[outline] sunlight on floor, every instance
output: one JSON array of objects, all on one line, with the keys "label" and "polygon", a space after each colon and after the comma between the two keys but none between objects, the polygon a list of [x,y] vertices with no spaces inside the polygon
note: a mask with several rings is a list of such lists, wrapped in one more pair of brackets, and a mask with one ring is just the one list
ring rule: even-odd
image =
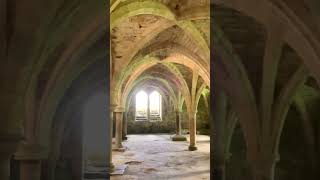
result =
[{"label": "sunlight on floor", "polygon": [[166,179],[187,180],[205,180],[210,179],[210,136],[198,135],[197,138],[198,142],[197,145],[199,149],[198,151],[187,151],[189,142],[174,142],[170,140],[170,135],[128,135],[128,140],[123,143],[127,150],[124,152],[113,152],[113,161],[116,166],[123,165],[128,165],[123,176],[112,176],[110,180],[123,180],[154,179],[161,179],[168,180]]}]

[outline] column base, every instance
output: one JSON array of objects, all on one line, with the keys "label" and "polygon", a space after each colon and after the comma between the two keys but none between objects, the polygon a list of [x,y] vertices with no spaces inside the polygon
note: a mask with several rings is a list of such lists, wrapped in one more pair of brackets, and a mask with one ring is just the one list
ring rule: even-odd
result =
[{"label": "column base", "polygon": [[127,140],[128,139],[125,135],[124,137],[123,135],[122,140]]},{"label": "column base", "polygon": [[9,180],[10,178],[10,160],[12,156],[17,149],[20,141],[22,140],[22,137],[19,135],[9,135],[5,134],[1,135],[0,133],[0,179],[3,180]]},{"label": "column base", "polygon": [[185,136],[181,135],[175,135],[172,137],[172,141],[187,141],[187,138]]},{"label": "column base", "polygon": [[115,166],[112,162],[109,166],[109,168],[107,165],[107,171],[108,173],[112,173],[114,171],[115,167]]},{"label": "column base", "polygon": [[30,180],[28,179],[36,180],[40,180],[41,176],[41,160],[46,158],[44,157],[46,157],[45,149],[38,144],[25,143],[21,143],[17,151],[14,156],[15,160],[21,161],[20,162],[20,179],[23,180]]},{"label": "column base", "polygon": [[114,165],[112,164],[111,163],[110,167],[100,168],[102,167],[97,168],[97,170],[89,171],[84,172],[84,178],[87,179],[110,179],[111,174],[114,170]]},{"label": "column base", "polygon": [[189,151],[195,151],[199,149],[195,146],[189,146]]},{"label": "column base", "polygon": [[121,152],[125,152],[126,149],[123,147],[119,148],[113,148],[112,151]]},{"label": "column base", "polygon": [[128,165],[124,164],[123,165],[119,165],[115,166],[114,170],[112,170],[114,171],[110,173],[110,176],[122,176],[125,172],[126,168],[127,170]]}]

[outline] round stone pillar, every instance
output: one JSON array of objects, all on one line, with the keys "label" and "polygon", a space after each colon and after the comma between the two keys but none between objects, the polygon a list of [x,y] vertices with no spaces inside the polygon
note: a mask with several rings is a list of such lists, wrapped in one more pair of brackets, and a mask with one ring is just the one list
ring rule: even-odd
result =
[{"label": "round stone pillar", "polygon": [[17,148],[20,140],[21,140],[21,137],[19,136],[0,135],[0,179],[3,180],[9,180],[10,178],[10,160],[16,151]]},{"label": "round stone pillar", "polygon": [[186,141],[187,139],[186,137],[182,135],[181,130],[181,113],[183,112],[178,111],[174,112],[176,113],[176,136],[175,134],[172,138],[173,141]]},{"label": "round stone pillar", "polygon": [[119,151],[123,151],[124,149],[122,143],[122,136],[123,128],[122,124],[123,126],[123,121],[122,121],[124,109],[120,107],[117,107],[114,111],[116,127],[116,134],[115,141],[116,139],[115,149],[113,150]]},{"label": "round stone pillar", "polygon": [[[275,166],[279,159],[279,155],[274,156],[269,158],[263,158],[263,154],[260,155],[262,156],[254,159],[253,159],[249,157],[249,161],[251,168],[252,176],[253,180],[274,180],[274,174]],[[261,154],[257,154],[258,156]]]},{"label": "round stone pillar", "polygon": [[40,180],[41,176],[41,161],[39,160],[23,160],[21,161],[20,162],[20,180]]},{"label": "round stone pillar", "polygon": [[36,144],[30,144],[24,143],[19,146],[18,150],[15,154],[15,159],[19,161],[20,161],[20,180],[40,180],[41,178],[41,160],[45,158],[44,149],[42,149],[40,145]]},{"label": "round stone pillar", "polygon": [[178,111],[174,112],[176,113],[176,135],[181,135],[181,125],[180,112]]},{"label": "round stone pillar", "polygon": [[108,124],[107,131],[109,131],[108,136],[108,144],[107,161],[107,166],[106,168],[109,173],[113,171],[114,167],[113,163],[112,162],[112,157],[113,135],[113,119],[114,115],[113,112],[116,106],[117,105],[111,104],[110,103],[109,112],[109,119]]},{"label": "round stone pillar", "polygon": [[189,149],[190,151],[194,151],[197,150],[196,143],[196,117],[197,111],[193,111],[195,112],[190,112],[189,115],[189,126],[190,140],[190,144]]},{"label": "round stone pillar", "polygon": [[9,180],[10,174],[10,155],[6,155],[2,154],[1,156],[0,154],[0,179],[7,180]]},{"label": "round stone pillar", "polygon": [[124,147],[122,145],[122,114],[123,116],[122,112],[115,112],[116,124],[116,148],[120,148]]},{"label": "round stone pillar", "polygon": [[230,160],[231,155],[232,154],[228,153],[224,155],[212,155],[213,159],[213,165],[212,169],[213,175],[213,179],[218,180],[225,180],[226,178],[226,165],[229,160]]},{"label": "round stone pillar", "polygon": [[127,112],[124,112],[123,115],[123,127],[122,140],[127,140]]},{"label": "round stone pillar", "polygon": [[274,168],[272,167],[262,167],[264,168],[258,167],[252,167],[252,172],[253,180],[274,180]]},{"label": "round stone pillar", "polygon": [[218,180],[225,180],[225,166],[221,166],[219,167],[214,167],[213,170],[213,179]]}]

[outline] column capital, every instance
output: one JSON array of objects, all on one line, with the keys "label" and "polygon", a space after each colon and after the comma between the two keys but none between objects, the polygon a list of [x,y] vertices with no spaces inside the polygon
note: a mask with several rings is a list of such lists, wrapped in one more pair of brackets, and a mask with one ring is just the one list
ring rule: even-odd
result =
[{"label": "column capital", "polygon": [[116,112],[125,112],[125,108],[120,106],[116,106],[118,107],[115,107],[113,111]]},{"label": "column capital", "polygon": [[190,111],[189,114],[194,115],[196,115],[198,111],[196,110],[192,111]]},{"label": "column capital", "polygon": [[22,143],[18,146],[18,149],[14,156],[16,160],[41,160],[46,158],[46,156],[45,149],[41,146],[38,144],[33,144],[25,143],[26,142]]},{"label": "column capital", "polygon": [[[255,153],[248,151],[247,154],[247,156],[250,162],[253,163],[266,162],[263,164],[268,164],[266,163],[272,164],[277,163],[280,159],[280,154],[277,152],[276,154],[275,152],[271,154],[271,153],[267,155],[262,153]],[[257,154],[254,156],[250,155],[252,154]],[[259,157],[255,157],[257,156],[259,155]]]},{"label": "column capital", "polygon": [[277,153],[270,154],[268,155],[262,153],[258,153],[254,156],[248,156],[250,165],[251,163],[251,168],[254,176],[257,177],[272,177],[274,174],[274,169],[279,159],[279,154]]},{"label": "column capital", "polygon": [[226,162],[230,161],[231,158],[233,154],[229,152],[227,153],[225,153],[225,160]]},{"label": "column capital", "polygon": [[109,105],[109,109],[112,113],[118,105],[116,104],[111,104]]}]

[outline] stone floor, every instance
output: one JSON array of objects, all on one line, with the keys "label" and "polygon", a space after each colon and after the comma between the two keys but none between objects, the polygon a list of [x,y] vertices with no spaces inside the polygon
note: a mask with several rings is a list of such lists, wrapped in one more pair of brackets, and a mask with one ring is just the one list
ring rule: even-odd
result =
[{"label": "stone floor", "polygon": [[170,140],[170,135],[164,135],[132,135],[128,136],[128,140],[124,142],[124,146],[128,149],[124,152],[113,152],[113,161],[116,166],[126,164],[128,166],[123,175],[112,176],[110,180],[149,180],[153,179],[162,180],[205,180],[210,179],[210,164],[209,160],[210,146],[210,139],[208,136],[200,135],[196,136],[198,140],[197,144],[199,151],[187,151],[189,142],[174,142]]}]

